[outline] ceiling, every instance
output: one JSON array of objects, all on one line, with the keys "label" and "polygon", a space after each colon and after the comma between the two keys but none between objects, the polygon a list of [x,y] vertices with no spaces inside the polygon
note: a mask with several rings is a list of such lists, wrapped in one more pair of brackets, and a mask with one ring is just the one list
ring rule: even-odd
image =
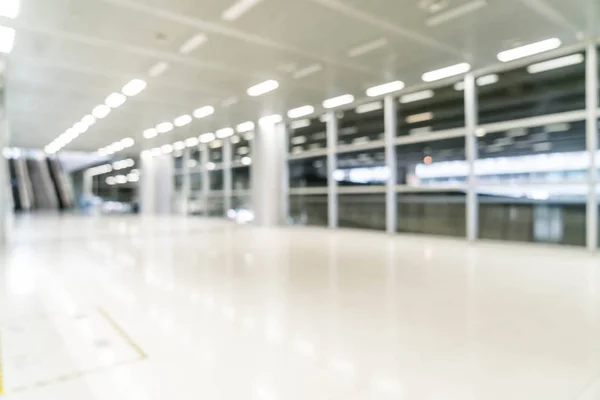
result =
[{"label": "ceiling", "polygon": [[[559,37],[564,45],[574,44],[585,37],[589,6],[598,0],[261,0],[254,7],[234,21],[223,20],[220,15],[237,0],[21,0],[21,10],[16,20],[0,19],[0,24],[15,27],[17,34],[7,71],[7,102],[13,145],[19,147],[42,148],[86,115],[112,92],[117,92],[133,78],[147,80],[148,87],[70,143],[63,150],[97,150],[127,136],[137,141],[130,151],[153,147],[275,113],[284,114],[289,109],[308,104],[318,107],[324,99],[346,93],[362,98],[367,87],[398,79],[410,86],[420,84],[423,72],[466,61],[476,69],[496,63],[496,54],[502,50],[552,37]],[[213,105],[216,111],[213,115],[149,140],[142,138],[142,131],[206,105]],[[280,84],[279,89],[259,97],[247,97],[246,88],[268,79],[276,79]],[[180,46],[189,38],[200,32],[208,39],[190,54],[179,53]],[[169,63],[169,67],[161,76],[149,77],[149,69],[161,61]],[[458,8],[472,11],[454,19],[438,21]],[[357,47],[371,43],[371,51],[362,55],[351,54],[361,51]],[[308,67],[318,70],[303,77],[298,77]],[[594,21],[600,21],[600,14],[594,14]]]}]

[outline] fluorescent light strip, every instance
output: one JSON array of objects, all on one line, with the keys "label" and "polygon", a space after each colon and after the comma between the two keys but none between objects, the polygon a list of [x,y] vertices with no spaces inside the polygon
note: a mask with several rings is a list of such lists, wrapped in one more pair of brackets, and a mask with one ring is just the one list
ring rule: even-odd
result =
[{"label": "fluorescent light strip", "polygon": [[296,71],[293,76],[294,79],[300,79],[320,71],[322,70],[322,65],[320,64],[312,64],[302,69]]},{"label": "fluorescent light strip", "polygon": [[[498,82],[499,78],[500,77],[496,74],[492,74],[488,75],[482,76],[476,79],[476,82],[478,86],[485,86],[493,84]],[[454,89],[458,91],[463,91],[464,89],[464,81],[460,81],[456,83],[455,82]]]},{"label": "fluorescent light strip", "polygon": [[487,0],[474,0],[456,7],[452,8],[448,10],[437,13],[433,16],[426,19],[425,24],[430,27],[437,26],[441,24],[458,18],[487,6]]},{"label": "fluorescent light strip", "polygon": [[256,97],[265,94],[274,90],[279,87],[279,83],[275,80],[268,80],[253,86],[247,89],[247,93],[249,96]]},{"label": "fluorescent light strip", "polygon": [[103,104],[96,107],[92,110],[92,114],[95,118],[99,119],[103,119],[104,118],[111,112],[111,108],[106,105]]},{"label": "fluorescent light strip", "polygon": [[181,127],[186,125],[192,122],[192,118],[191,116],[186,114],[187,115],[182,115],[174,119],[174,125],[177,127]]},{"label": "fluorescent light strip", "polygon": [[157,77],[161,75],[169,68],[169,64],[161,61],[156,64],[149,69],[148,74],[151,77]]},{"label": "fluorescent light strip", "polygon": [[128,148],[133,146],[135,143],[134,139],[130,138],[125,138],[121,140],[120,143],[124,148]]},{"label": "fluorescent light strip", "polygon": [[145,129],[147,130],[143,131],[143,137],[147,139],[150,139],[156,137],[158,134],[157,130],[153,128],[149,129]]},{"label": "fluorescent light strip", "polygon": [[9,54],[12,50],[14,42],[15,36],[15,29],[8,27],[0,26],[0,53]]},{"label": "fluorescent light strip", "polygon": [[122,93],[127,96],[130,97],[135,96],[141,92],[147,87],[147,83],[143,80],[139,79],[133,79],[122,88]]},{"label": "fluorescent light strip", "polygon": [[422,76],[422,80],[426,82],[432,82],[447,78],[458,75],[468,72],[471,68],[470,64],[466,63],[461,63],[446,67],[436,70],[424,73]]},{"label": "fluorescent light strip", "polygon": [[157,132],[163,134],[161,133],[166,133],[171,131],[172,129],[173,131],[173,124],[169,122],[165,122],[158,124],[156,127]]},{"label": "fluorescent light strip", "polygon": [[12,19],[16,18],[19,12],[20,4],[20,0],[2,0],[0,3],[0,16]]},{"label": "fluorescent light strip", "polygon": [[228,127],[217,130],[215,133],[215,136],[220,139],[223,139],[231,136],[235,133],[234,132],[233,128],[229,127]]},{"label": "fluorescent light strip", "polygon": [[527,67],[527,71],[531,74],[534,74],[547,71],[565,67],[579,64],[584,61],[584,56],[581,54],[575,54],[571,55],[554,59],[538,63],[532,64]]},{"label": "fluorescent light strip", "polygon": [[368,88],[366,91],[367,96],[371,97],[375,97],[398,91],[404,88],[405,84],[401,81],[395,81],[387,83]]},{"label": "fluorescent light strip", "polygon": [[333,108],[352,103],[354,100],[354,96],[353,96],[349,94],[344,94],[346,95],[343,95],[332,98],[325,100],[322,104],[324,108]]},{"label": "fluorescent light strip", "polygon": [[263,0],[239,0],[233,4],[224,11],[221,15],[221,19],[227,21],[231,22],[236,20],[246,13],[252,8]]},{"label": "fluorescent light strip", "polygon": [[199,119],[207,117],[213,114],[215,110],[212,106],[204,106],[194,110],[193,115],[195,118]]},{"label": "fluorescent light strip", "polygon": [[186,146],[184,142],[183,141],[180,141],[173,143],[173,149],[177,151],[183,150]]},{"label": "fluorescent light strip", "polygon": [[500,52],[497,55],[498,60],[502,62],[507,62],[519,59],[544,52],[552,50],[557,48],[561,46],[561,42],[557,37],[533,43],[523,46]]},{"label": "fluorescent light strip", "polygon": [[348,50],[347,55],[350,57],[358,57],[366,54],[381,48],[385,46],[388,42],[386,38],[380,38],[369,42],[368,42]]},{"label": "fluorescent light strip", "polygon": [[292,119],[297,118],[303,117],[311,114],[314,113],[314,107],[310,105],[307,105],[299,107],[290,110],[287,112],[287,116]]},{"label": "fluorescent light strip", "polygon": [[108,106],[114,109],[119,107],[126,102],[126,96],[120,93],[115,93],[110,94],[106,99],[104,103]]},{"label": "fluorescent light strip", "polygon": [[173,146],[169,144],[166,144],[160,147],[161,151],[164,154],[168,154],[172,152],[173,152]]},{"label": "fluorescent light strip", "polygon": [[207,133],[200,135],[199,138],[200,143],[207,143],[211,142],[216,139],[216,136],[213,134],[215,133]]},{"label": "fluorescent light strip", "polygon": [[355,111],[357,114],[361,114],[370,112],[380,110],[384,107],[383,106],[382,102],[378,101],[377,102],[373,102],[360,105],[355,108]]},{"label": "fluorescent light strip", "polygon": [[405,120],[408,124],[423,122],[433,119],[433,113],[431,112],[424,112],[426,113],[421,113],[407,116]]},{"label": "fluorescent light strip", "polygon": [[180,53],[184,54],[188,54],[195,50],[196,49],[201,45],[207,41],[207,36],[201,33],[198,33],[191,37],[181,45],[180,50],[179,48]]},{"label": "fluorescent light strip", "polygon": [[87,115],[82,118],[81,122],[89,127],[93,125],[96,121],[96,118],[93,116],[91,115]]},{"label": "fluorescent light strip", "polygon": [[278,114],[273,114],[275,115],[271,115],[260,118],[259,121],[260,124],[275,124],[279,123],[283,120],[282,116]]},{"label": "fluorescent light strip", "polygon": [[236,126],[236,131],[240,133],[248,132],[253,130],[254,128],[254,122],[250,121],[246,121],[246,122],[241,123]]},{"label": "fluorescent light strip", "polygon": [[199,142],[198,138],[193,137],[185,140],[185,143],[186,147],[193,147],[198,145],[199,143]]},{"label": "fluorescent light strip", "polygon": [[400,101],[402,104],[410,103],[427,99],[434,97],[434,91],[432,90],[423,90],[425,91],[421,91],[408,94],[401,96]]}]

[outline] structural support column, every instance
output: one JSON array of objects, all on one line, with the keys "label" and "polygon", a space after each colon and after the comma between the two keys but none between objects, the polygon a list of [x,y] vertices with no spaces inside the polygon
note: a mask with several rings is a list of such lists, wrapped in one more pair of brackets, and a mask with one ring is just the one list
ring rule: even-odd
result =
[{"label": "structural support column", "polygon": [[207,169],[207,165],[209,161],[209,150],[207,144],[200,144],[199,148],[200,152],[201,179],[201,197],[203,213],[207,217],[209,213],[209,206],[210,178],[209,170]]},{"label": "structural support column", "polygon": [[142,214],[169,214],[173,211],[172,202],[173,204],[174,170],[174,164],[172,155],[161,155],[163,156],[153,157],[148,156],[141,159],[141,166],[142,168],[140,180],[140,206]]},{"label": "structural support column", "polygon": [[8,160],[3,156],[2,151],[9,146],[9,128],[5,110],[6,110],[4,100],[3,78],[0,74],[0,247],[8,242],[10,229],[10,222],[12,214],[12,206],[10,185],[8,164]]},{"label": "structural support column", "polygon": [[223,177],[224,203],[225,213],[227,213],[232,207],[233,186],[232,175],[232,144],[229,138],[224,140],[223,155]]},{"label": "structural support column", "polygon": [[185,148],[183,151],[182,160],[182,176],[181,199],[181,213],[184,215],[188,215],[189,211],[189,201],[191,189],[190,165],[190,156],[191,152],[189,148]]},{"label": "structural support column", "polygon": [[598,55],[595,41],[590,39],[586,53],[586,140],[588,155],[590,161],[588,173],[588,191],[586,219],[586,241],[588,250],[593,251],[597,250],[598,240],[598,206],[596,186],[598,182],[598,174],[596,164],[598,145]]},{"label": "structural support column", "polygon": [[466,209],[466,228],[468,241],[472,242],[477,240],[478,236],[478,201],[476,189],[475,161],[478,157],[477,152],[477,141],[476,132],[478,124],[478,110],[476,84],[475,78],[473,74],[466,74],[464,81],[465,127],[465,141],[466,159],[468,166],[467,188]]},{"label": "structural support column", "polygon": [[334,171],[336,170],[337,162],[337,156],[336,151],[337,147],[338,127],[338,123],[335,111],[329,111],[326,116],[326,127],[327,149],[327,171],[328,193],[328,224],[329,228],[338,228],[338,205],[337,182],[334,178]]},{"label": "structural support column", "polygon": [[393,96],[389,95],[384,98],[384,117],[385,139],[385,160],[389,173],[386,188],[386,229],[387,233],[395,233],[397,230],[397,195],[396,191],[397,175],[397,171],[396,148],[395,144],[397,125],[397,117],[396,102]]},{"label": "structural support column", "polygon": [[262,226],[275,226],[284,224],[286,216],[286,204],[287,200],[285,188],[285,179],[287,135],[285,123],[277,122],[273,118],[267,117],[260,121],[256,130],[252,148],[251,189],[255,224]]}]

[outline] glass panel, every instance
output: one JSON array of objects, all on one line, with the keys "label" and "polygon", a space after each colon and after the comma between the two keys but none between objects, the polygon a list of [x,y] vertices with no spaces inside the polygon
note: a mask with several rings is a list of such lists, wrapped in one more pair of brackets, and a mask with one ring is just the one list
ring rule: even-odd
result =
[{"label": "glass panel", "polygon": [[182,169],[183,167],[183,156],[180,154],[174,156],[174,167],[177,171],[177,169]]},{"label": "glass panel", "polygon": [[208,144],[208,162],[211,162],[215,164],[219,164],[223,162],[223,140],[217,139]]},{"label": "glass panel", "polygon": [[339,194],[339,226],[347,228],[359,228],[366,229],[385,230],[386,221],[385,220],[385,193],[372,193],[368,194]]},{"label": "glass panel", "polygon": [[292,188],[315,187],[327,187],[327,158],[324,156],[311,158],[294,160],[289,160],[289,187]]},{"label": "glass panel", "polygon": [[212,191],[220,191],[224,190],[223,171],[223,170],[218,169],[220,170],[213,170],[209,171],[209,175],[210,189]]},{"label": "glass panel", "polygon": [[251,190],[251,172],[249,166],[241,166],[232,168],[232,175],[233,189],[234,191],[239,190]]},{"label": "glass panel", "polygon": [[290,122],[289,131],[289,142],[288,146],[289,154],[294,155],[300,154],[311,150],[326,149],[326,125],[324,121],[324,116],[318,118],[297,120]]},{"label": "glass panel", "polygon": [[448,236],[465,237],[466,233],[466,197],[464,192],[458,191],[444,191],[446,192],[426,193],[398,193],[398,232],[419,233]]},{"label": "glass panel", "polygon": [[242,134],[235,135],[231,137],[232,149],[232,162],[241,162],[243,157],[251,157],[251,147],[252,141],[254,137],[254,132],[250,131]]},{"label": "glass panel", "polygon": [[357,144],[384,140],[384,127],[383,104],[382,100],[374,102],[360,105],[354,109],[337,112],[338,119],[338,144],[343,145]]},{"label": "glass panel", "polygon": [[191,173],[190,174],[190,183],[191,191],[193,192],[198,191],[198,192],[202,191],[202,172],[193,172]]},{"label": "glass panel", "polygon": [[218,217],[222,217],[226,215],[224,198],[221,196],[209,196],[208,201],[208,216]]},{"label": "glass panel", "polygon": [[348,153],[339,153],[337,156],[337,166],[334,177],[338,181],[340,186],[373,185],[381,185],[388,181],[389,172],[385,164],[385,149],[376,149],[359,151]]},{"label": "glass panel", "polygon": [[328,226],[328,210],[327,195],[290,195],[290,223],[296,225],[303,225]]},{"label": "glass panel", "polygon": [[179,192],[182,190],[183,184],[183,177],[185,177],[181,174],[175,174],[174,179],[174,186],[175,192]]}]

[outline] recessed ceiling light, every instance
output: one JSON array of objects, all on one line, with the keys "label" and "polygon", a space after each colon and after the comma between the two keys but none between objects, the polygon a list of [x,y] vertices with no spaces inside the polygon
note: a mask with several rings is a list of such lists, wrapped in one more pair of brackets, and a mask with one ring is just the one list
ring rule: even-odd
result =
[{"label": "recessed ceiling light", "polygon": [[501,52],[497,54],[498,60],[502,62],[507,62],[515,60],[533,55],[552,50],[557,48],[561,46],[561,41],[557,38],[552,38],[522,46]]},{"label": "recessed ceiling light", "polygon": [[468,72],[471,68],[470,64],[466,63],[461,63],[446,67],[436,70],[424,73],[422,76],[422,80],[426,82],[431,82],[462,74]]},{"label": "recessed ceiling light", "polygon": [[15,29],[8,27],[0,26],[0,53],[9,54],[12,50],[14,42],[15,34]]},{"label": "recessed ceiling light", "polygon": [[122,143],[118,142],[116,142],[112,144],[108,147],[110,148],[115,152],[122,151],[125,147]]},{"label": "recessed ceiling light", "polygon": [[581,54],[574,54],[567,56],[558,58],[530,65],[527,67],[527,71],[532,74],[543,72],[551,70],[565,67],[579,64],[584,61],[584,56]]},{"label": "recessed ceiling light", "polygon": [[173,146],[169,144],[164,144],[166,145],[161,146],[161,149],[160,147],[162,153],[165,154],[171,153],[173,150]]},{"label": "recessed ceiling light", "polygon": [[133,79],[122,88],[122,93],[127,96],[131,97],[136,95],[143,91],[147,86],[147,84],[144,80],[138,79]]},{"label": "recessed ceiling light", "polygon": [[92,112],[92,114],[95,118],[99,119],[103,119],[104,118],[109,114],[111,110],[108,106],[103,104],[95,107]]},{"label": "recessed ceiling light", "polygon": [[157,130],[153,128],[151,128],[143,131],[143,137],[147,139],[153,138],[157,136],[158,134]]},{"label": "recessed ceiling light", "polygon": [[433,113],[431,112],[423,112],[425,113],[421,113],[407,116],[406,118],[406,122],[410,124],[415,123],[424,122],[433,119]]},{"label": "recessed ceiling light", "polygon": [[199,142],[198,138],[193,137],[185,140],[185,145],[188,147],[193,147],[198,145],[199,143]]},{"label": "recessed ceiling light", "polygon": [[82,118],[81,122],[88,126],[88,127],[93,125],[96,121],[96,119],[94,116],[90,115],[87,115]]},{"label": "recessed ceiling light", "polygon": [[275,124],[279,123],[283,120],[282,116],[278,114],[273,114],[275,115],[271,115],[260,118],[259,121],[260,124]]},{"label": "recessed ceiling light", "polygon": [[128,148],[134,145],[135,142],[134,139],[130,138],[125,138],[120,141],[121,144],[124,148]]},{"label": "recessed ceiling light", "polygon": [[168,69],[169,65],[168,63],[161,61],[156,64],[149,69],[148,74],[151,77],[156,77],[161,75]]},{"label": "recessed ceiling light", "polygon": [[85,124],[81,122],[78,122],[73,126],[73,130],[79,134],[85,133],[88,129],[88,125]]},{"label": "recessed ceiling light", "polygon": [[234,134],[234,130],[232,128],[228,127],[227,128],[223,128],[216,131],[215,134],[217,138],[222,139],[226,138],[233,135]]},{"label": "recessed ceiling light", "polygon": [[241,158],[241,163],[244,165],[251,165],[252,161],[250,157],[246,156]]},{"label": "recessed ceiling light", "polygon": [[200,134],[199,139],[200,143],[208,143],[216,139],[214,133],[206,133],[201,135]]},{"label": "recessed ceiling light", "polygon": [[179,50],[181,54],[189,54],[201,45],[207,41],[207,36],[201,33],[198,33],[191,37],[185,42],[182,44]]},{"label": "recessed ceiling light", "polygon": [[404,82],[397,80],[399,81],[395,81],[383,84],[368,88],[366,91],[367,96],[371,97],[375,97],[398,91],[404,88],[405,85]]},{"label": "recessed ceiling light", "polygon": [[224,11],[221,15],[221,19],[227,21],[234,21],[236,20],[246,13],[252,8],[263,0],[238,0]]},{"label": "recessed ceiling light", "polygon": [[433,90],[423,90],[425,91],[421,91],[408,94],[401,96],[400,101],[400,102],[404,104],[423,100],[428,99],[434,97],[434,93]]},{"label": "recessed ceiling light", "polygon": [[112,108],[117,108],[126,102],[126,96],[120,93],[115,93],[110,94],[106,99],[104,103],[108,106]]},{"label": "recessed ceiling light", "polygon": [[246,122],[241,123],[236,126],[236,131],[240,133],[251,131],[254,129],[254,122],[250,121],[246,121]]},{"label": "recessed ceiling light", "polygon": [[2,0],[0,3],[0,16],[5,17],[12,19],[16,18],[19,12],[20,4],[20,0]]},{"label": "recessed ceiling light", "polygon": [[303,117],[314,113],[314,107],[310,105],[307,105],[299,107],[289,110],[287,113],[288,117],[293,119]]},{"label": "recessed ceiling light", "polygon": [[205,106],[197,109],[193,111],[193,116],[198,119],[204,118],[213,114],[215,110],[212,106]]},{"label": "recessed ceiling light", "polygon": [[247,93],[249,96],[256,97],[265,94],[274,90],[279,87],[279,83],[275,80],[268,80],[253,86],[247,89]]},{"label": "recessed ceiling light", "polygon": [[358,57],[366,54],[385,46],[388,42],[386,38],[381,38],[368,42],[348,50],[347,55],[350,57]]},{"label": "recessed ceiling light", "polygon": [[184,142],[183,141],[180,141],[173,143],[173,149],[177,151],[183,150],[186,146]]},{"label": "recessed ceiling light", "polygon": [[312,64],[302,69],[296,71],[293,75],[294,79],[300,79],[320,71],[322,70],[322,65],[320,64]]},{"label": "recessed ceiling light", "polygon": [[171,131],[172,129],[173,131],[173,124],[169,122],[165,122],[158,124],[156,127],[157,132],[160,133],[166,133]]},{"label": "recessed ceiling light", "polygon": [[186,125],[192,122],[192,117],[189,115],[182,115],[174,119],[174,125],[177,127],[181,127]]},{"label": "recessed ceiling light", "polygon": [[346,95],[343,95],[332,98],[325,100],[322,104],[324,108],[333,108],[352,103],[354,100],[354,96],[353,96],[349,94],[344,94]]},{"label": "recessed ceiling light", "polygon": [[380,110],[384,107],[381,101],[377,101],[375,102],[367,103],[359,105],[355,109],[356,114],[361,114],[370,112]]}]

